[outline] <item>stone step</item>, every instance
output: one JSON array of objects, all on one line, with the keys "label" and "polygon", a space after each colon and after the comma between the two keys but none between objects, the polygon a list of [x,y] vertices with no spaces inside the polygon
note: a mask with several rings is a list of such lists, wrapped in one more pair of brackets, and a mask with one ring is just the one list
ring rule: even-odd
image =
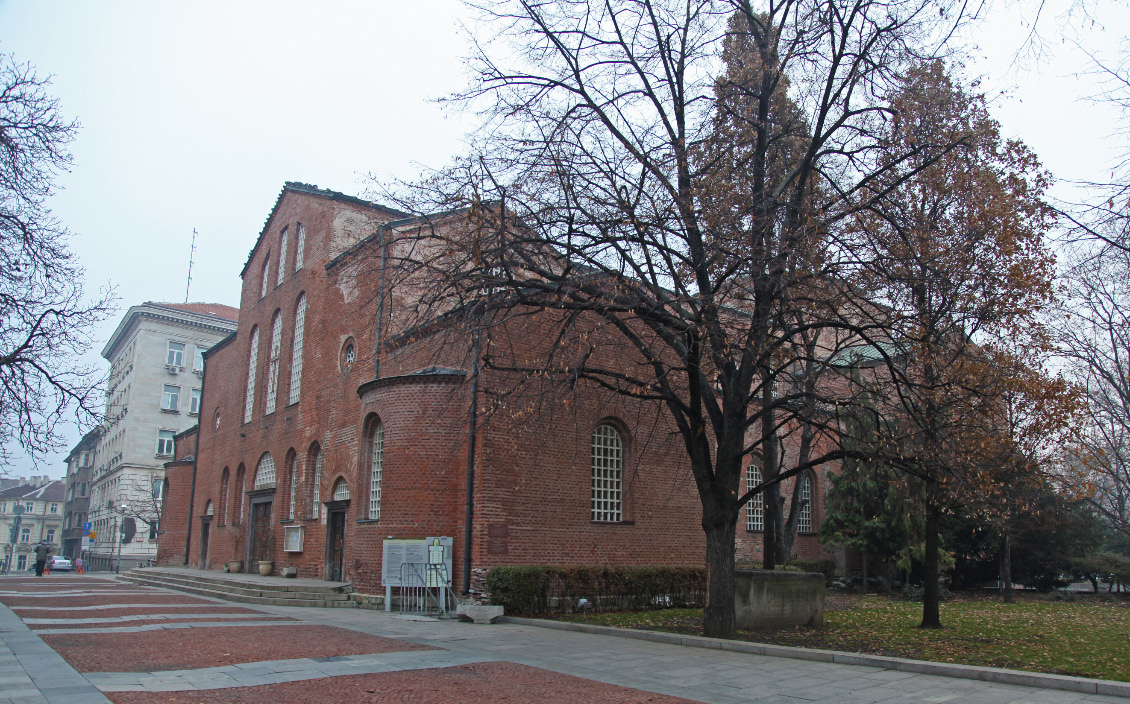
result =
[{"label": "stone step", "polygon": [[225,580],[222,585],[210,580],[195,580],[178,575],[154,573],[147,570],[125,572],[121,578],[132,583],[175,590],[196,595],[251,605],[326,608],[347,608],[355,606],[348,593],[327,588],[324,592],[291,591],[286,588],[264,588],[259,585],[252,587],[244,583],[237,587],[238,582],[231,584],[232,580]]},{"label": "stone step", "polygon": [[145,571],[128,571],[123,577],[129,579],[145,580],[150,583],[158,583],[174,587],[182,585],[206,588],[211,590],[251,597],[316,600],[321,599],[332,601],[351,601],[350,588],[322,588],[306,586],[289,586],[240,582],[233,580],[218,580],[173,574]]}]

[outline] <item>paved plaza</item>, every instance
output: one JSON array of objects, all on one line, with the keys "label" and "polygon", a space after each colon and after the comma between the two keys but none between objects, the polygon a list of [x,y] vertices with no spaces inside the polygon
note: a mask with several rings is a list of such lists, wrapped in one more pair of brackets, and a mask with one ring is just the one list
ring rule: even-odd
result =
[{"label": "paved plaza", "polygon": [[1127,704],[1128,698],[1038,686],[1022,686],[906,671],[888,667],[773,656],[680,644],[679,639],[627,637],[542,627],[526,621],[481,625],[348,608],[249,607],[150,587],[136,586],[102,576],[53,575],[46,578],[0,577],[0,704],[115,702],[314,702],[509,703],[680,704],[684,702],[790,704],[809,702],[877,703],[1068,704],[1077,702]]}]

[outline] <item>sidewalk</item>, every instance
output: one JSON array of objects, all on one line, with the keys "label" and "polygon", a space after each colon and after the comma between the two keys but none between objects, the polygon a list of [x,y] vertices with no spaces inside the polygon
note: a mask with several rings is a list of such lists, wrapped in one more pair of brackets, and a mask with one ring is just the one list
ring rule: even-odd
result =
[{"label": "sidewalk", "polygon": [[[511,679],[539,671],[547,675],[520,690],[527,698],[506,700],[542,702],[551,691],[538,691],[558,673],[591,682],[595,688],[614,685],[657,695],[713,704],[831,702],[904,704],[948,701],[975,704],[1127,704],[1130,699],[1100,694],[1006,684],[900,670],[893,664],[881,666],[764,655],[723,649],[721,642],[698,639],[699,648],[681,644],[681,637],[635,632],[628,636],[545,627],[539,622],[516,619],[490,626],[412,617],[362,609],[329,609],[256,606],[255,610],[271,616],[289,617],[303,624],[334,627],[429,647],[421,650],[227,664],[180,671],[78,673],[8,608],[0,605],[0,704],[102,702],[129,696],[129,701],[146,701],[146,692],[191,690],[208,702],[231,686],[271,688],[291,687],[291,701],[321,700],[335,687],[364,674],[407,675],[401,694],[429,694],[429,688],[441,686],[442,673],[473,671],[479,677],[497,677],[497,686],[514,688]],[[215,627],[216,622],[162,626],[168,628]],[[128,632],[136,630],[125,623],[105,631]],[[74,628],[59,629],[53,633],[79,632],[77,620]],[[45,619],[29,619],[35,629]],[[461,702],[458,692],[446,701]],[[260,635],[270,640],[271,627]],[[137,631],[161,626],[136,626]]]}]

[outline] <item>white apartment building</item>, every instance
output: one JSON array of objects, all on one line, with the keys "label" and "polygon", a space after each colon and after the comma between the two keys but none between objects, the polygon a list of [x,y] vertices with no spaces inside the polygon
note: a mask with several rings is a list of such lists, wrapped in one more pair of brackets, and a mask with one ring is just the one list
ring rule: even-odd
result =
[{"label": "white apartment building", "polygon": [[196,424],[200,408],[204,352],[235,331],[238,309],[219,304],[197,303],[145,303],[129,309],[101,353],[111,364],[102,434],[93,458],[88,519],[95,532],[86,561],[95,569],[111,569],[119,564],[123,571],[155,558],[164,463],[173,459],[174,436]]},{"label": "white apartment building", "polygon": [[56,480],[43,483],[29,483],[0,490],[0,570],[23,572],[34,565],[33,549],[41,540],[51,544],[57,555],[60,549],[64,496],[64,482]]}]

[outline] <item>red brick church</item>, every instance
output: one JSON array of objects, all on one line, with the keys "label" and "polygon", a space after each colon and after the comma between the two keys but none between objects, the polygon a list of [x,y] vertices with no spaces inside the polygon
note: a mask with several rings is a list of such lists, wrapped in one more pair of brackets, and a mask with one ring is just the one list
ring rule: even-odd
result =
[{"label": "red brick church", "polygon": [[[297,183],[286,183],[243,268],[238,331],[207,352],[199,428],[177,436],[177,459],[168,465],[158,563],[222,569],[229,560],[241,560],[248,571],[261,559],[273,559],[275,569],[296,568],[299,577],[348,581],[361,593],[380,592],[383,542],[388,538],[452,537],[452,585],[460,592],[485,568],[511,564],[600,565],[702,565],[706,556],[697,494],[677,431],[657,404],[630,399],[581,384],[565,398],[552,390],[519,403],[497,392],[513,382],[497,372],[476,370],[473,336],[442,324],[414,328],[405,312],[413,302],[382,277],[379,263],[385,234],[417,225],[404,213],[346,195]],[[559,333],[550,317],[526,318],[498,324],[489,331],[491,349],[537,357],[540,342]],[[795,550],[806,559],[826,554],[814,537],[823,508],[823,475],[804,475],[800,489],[812,498],[800,520]],[[760,559],[761,511],[751,502],[739,526],[738,559]],[[602,353],[615,356],[616,344],[608,344]]]}]

